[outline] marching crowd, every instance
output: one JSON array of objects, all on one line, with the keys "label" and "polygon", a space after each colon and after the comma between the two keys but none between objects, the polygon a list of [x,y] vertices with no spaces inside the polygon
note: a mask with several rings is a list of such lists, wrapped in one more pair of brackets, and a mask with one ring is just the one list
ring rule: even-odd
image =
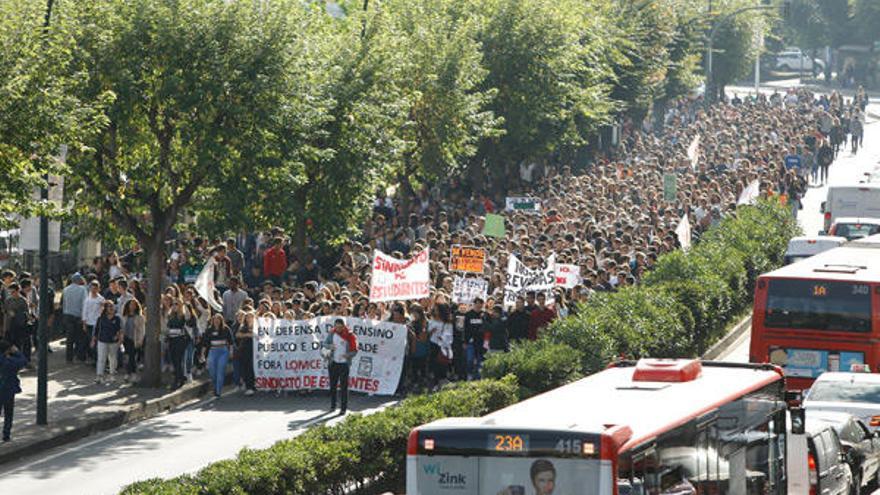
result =
[{"label": "marching crowd", "polygon": [[[232,362],[234,385],[251,395],[255,389],[252,350],[257,319],[266,316],[299,320],[328,315],[391,321],[408,325],[408,342],[399,392],[435,387],[447,380],[476,378],[485,354],[506,351],[513,340],[535,339],[552,320],[574,313],[596,291],[614,291],[637,283],[658,257],[681,246],[676,226],[687,216],[694,240],[726,215],[734,214],[745,189],[757,180],[762,196],[776,196],[796,213],[811,176],[827,176],[827,165],[849,137],[855,152],[861,140],[864,119],[865,93],[847,101],[836,93],[818,98],[804,90],[731,100],[706,108],[699,99],[681,99],[671,104],[660,126],[625,122],[619,145],[579,168],[542,162],[523,162],[505,188],[481,187],[455,179],[423,189],[404,202],[399,194],[380,192],[359,236],[345,241],[335,253],[310,246],[306,253],[296,253],[282,229],[240,235],[224,240],[182,234],[169,249],[161,300],[163,360],[176,388],[207,369],[220,395],[228,360]],[[95,365],[97,381],[111,383],[119,368],[130,381],[139,370],[145,332],[145,259],[138,247],[120,256],[113,252],[71,276],[63,290],[59,321],[66,337],[66,359]],[[375,249],[401,259],[429,247],[432,285],[430,297],[416,301],[377,303],[369,301],[372,256]],[[2,336],[29,357],[37,302],[33,277],[3,272]],[[572,288],[556,287],[552,292],[521,292],[512,307],[502,307],[508,257],[514,255],[530,268],[539,268],[554,252],[558,263],[578,265],[582,280]],[[461,304],[452,302],[454,272],[447,267],[453,245],[480,247],[487,252],[483,277],[489,282],[488,296]],[[193,286],[208,256],[214,258],[214,285],[223,308],[213,307]],[[541,201],[540,212],[505,212],[505,196],[529,196]],[[487,213],[505,214],[506,231],[499,237],[482,233]],[[785,167],[788,155],[798,155],[804,165],[799,169]],[[664,186],[664,175],[676,175],[672,199]],[[437,332],[452,341],[451,352],[440,347]],[[494,183],[486,176],[482,185]]]}]

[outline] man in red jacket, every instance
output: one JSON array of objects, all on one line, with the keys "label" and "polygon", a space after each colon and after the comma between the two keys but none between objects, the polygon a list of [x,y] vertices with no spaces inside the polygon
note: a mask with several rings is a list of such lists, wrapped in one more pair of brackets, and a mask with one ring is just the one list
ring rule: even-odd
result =
[{"label": "man in red jacket", "polygon": [[537,294],[537,306],[530,314],[528,330],[528,338],[531,340],[536,340],[538,336],[539,331],[545,327],[556,318],[556,310],[546,307],[546,294],[542,292]]},{"label": "man in red jacket", "polygon": [[263,261],[263,277],[270,280],[276,285],[281,285],[281,278],[287,268],[288,264],[285,252],[282,248],[282,239],[278,237],[273,240],[272,245],[264,254]]}]

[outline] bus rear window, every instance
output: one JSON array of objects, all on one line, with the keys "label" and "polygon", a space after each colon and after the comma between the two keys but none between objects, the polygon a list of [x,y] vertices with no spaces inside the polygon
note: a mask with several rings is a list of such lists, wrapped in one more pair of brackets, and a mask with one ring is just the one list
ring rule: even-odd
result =
[{"label": "bus rear window", "polygon": [[804,280],[776,279],[768,282],[767,301],[764,325],[770,328],[782,328],[854,332],[871,332],[871,293],[869,284],[847,282]]}]

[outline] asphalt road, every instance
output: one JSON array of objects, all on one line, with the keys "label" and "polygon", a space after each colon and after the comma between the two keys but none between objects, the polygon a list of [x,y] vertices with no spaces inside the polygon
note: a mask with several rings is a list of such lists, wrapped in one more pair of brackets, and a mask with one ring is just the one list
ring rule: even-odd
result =
[{"label": "asphalt road", "polygon": [[[239,391],[220,398],[201,401],[176,411],[81,440],[49,451],[37,458],[28,458],[16,463],[0,465],[0,493],[47,495],[78,494],[88,495],[113,494],[132,482],[155,477],[169,477],[194,472],[212,462],[233,457],[243,448],[266,448],[279,440],[296,436],[312,425],[340,421],[340,416],[327,413],[328,399],[325,394],[309,396],[262,394],[246,397]],[[368,413],[391,404],[391,398],[351,395],[350,410]]]},{"label": "asphalt road", "polygon": [[[828,185],[836,185],[857,183],[865,174],[880,171],[880,120],[869,118],[865,131],[864,148],[860,149],[854,156],[849,150],[842,150],[829,170],[829,179],[826,185],[819,187],[811,187],[803,199],[803,210],[799,211],[798,220],[805,235],[816,235],[823,227],[823,216],[820,210],[820,206],[827,196]],[[749,339],[747,334],[738,341],[725,353],[721,354],[720,359],[738,362],[748,362],[749,346]],[[880,102],[875,102],[868,106],[868,113],[880,114]]]}]

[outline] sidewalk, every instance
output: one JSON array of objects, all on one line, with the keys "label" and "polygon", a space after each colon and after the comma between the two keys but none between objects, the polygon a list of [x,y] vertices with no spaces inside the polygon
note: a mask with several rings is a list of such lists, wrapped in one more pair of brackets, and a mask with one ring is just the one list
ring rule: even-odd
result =
[{"label": "sidewalk", "polygon": [[[122,382],[122,375],[117,375],[116,383],[109,385],[95,384],[95,366],[77,362],[66,363],[63,340],[50,343],[54,352],[49,354],[48,389],[48,426],[36,426],[36,390],[37,386],[36,365],[33,370],[22,370],[21,377],[23,392],[16,396],[14,421],[11,442],[0,444],[0,463],[39,453],[56,446],[71,442],[97,432],[107,430],[123,424],[153,416],[182,404],[201,397],[210,391],[210,383],[206,375],[196,378],[193,382],[173,391],[166,386],[156,389],[145,388]],[[170,383],[172,376],[166,375],[163,382]]]}]

